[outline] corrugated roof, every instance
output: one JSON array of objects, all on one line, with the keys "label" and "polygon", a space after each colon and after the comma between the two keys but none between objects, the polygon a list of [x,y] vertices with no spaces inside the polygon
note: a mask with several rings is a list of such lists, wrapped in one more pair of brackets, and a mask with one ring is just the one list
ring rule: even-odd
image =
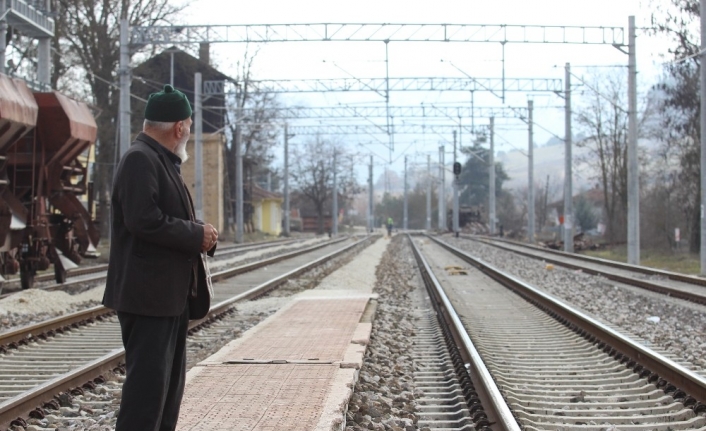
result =
[{"label": "corrugated roof", "polygon": [[252,190],[252,197],[253,201],[260,201],[266,199],[283,200],[283,195],[279,193],[273,192],[268,191],[260,187],[253,183]]}]

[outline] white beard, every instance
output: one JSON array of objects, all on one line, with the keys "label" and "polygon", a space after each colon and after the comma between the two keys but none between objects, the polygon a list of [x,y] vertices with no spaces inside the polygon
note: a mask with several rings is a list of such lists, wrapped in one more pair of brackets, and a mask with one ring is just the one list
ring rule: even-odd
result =
[{"label": "white beard", "polygon": [[183,164],[184,163],[189,159],[189,156],[186,150],[186,145],[190,135],[186,135],[183,140],[182,142],[179,142],[174,152],[181,160]]}]

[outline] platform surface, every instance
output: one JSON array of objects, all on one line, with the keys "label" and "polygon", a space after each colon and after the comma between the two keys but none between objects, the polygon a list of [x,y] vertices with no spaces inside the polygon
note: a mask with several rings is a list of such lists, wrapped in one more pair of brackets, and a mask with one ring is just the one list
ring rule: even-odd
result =
[{"label": "platform surface", "polygon": [[345,405],[352,391],[371,331],[371,323],[359,323],[371,295],[358,293],[343,295],[334,291],[323,291],[296,299],[189,371],[177,430],[242,431],[294,431],[342,429]]}]

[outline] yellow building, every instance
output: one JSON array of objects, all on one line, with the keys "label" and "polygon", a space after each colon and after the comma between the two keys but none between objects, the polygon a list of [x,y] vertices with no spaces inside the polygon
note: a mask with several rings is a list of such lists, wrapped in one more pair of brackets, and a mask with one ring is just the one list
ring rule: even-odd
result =
[{"label": "yellow building", "polygon": [[252,185],[252,202],[254,210],[253,219],[253,223],[256,230],[275,236],[280,235],[282,228],[282,223],[283,215],[282,208],[283,198],[281,194],[270,192],[256,185]]}]

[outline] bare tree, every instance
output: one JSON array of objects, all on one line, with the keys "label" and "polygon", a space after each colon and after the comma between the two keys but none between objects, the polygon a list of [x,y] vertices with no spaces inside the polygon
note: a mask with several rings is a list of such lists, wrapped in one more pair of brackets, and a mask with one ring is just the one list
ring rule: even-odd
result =
[{"label": "bare tree", "polygon": [[607,225],[607,236],[611,241],[624,240],[626,236],[625,232],[627,209],[627,127],[628,115],[623,106],[627,106],[625,86],[626,79],[622,73],[594,77],[591,90],[586,94],[588,102],[578,110],[576,116],[579,127],[586,135],[585,139],[577,143],[577,146],[589,148],[590,152],[584,159],[597,173],[604,195],[604,208]]},{"label": "bare tree", "polygon": [[683,212],[687,229],[685,237],[689,238],[690,251],[697,253],[700,249],[700,221],[701,213],[700,196],[701,192],[700,183],[700,93],[699,88],[700,60],[701,56],[696,55],[700,50],[700,0],[676,0],[662,1],[652,0],[651,5],[651,14],[652,27],[656,33],[666,34],[672,40],[668,56],[679,61],[666,63],[664,80],[653,88],[653,94],[658,102],[661,120],[656,128],[654,136],[663,142],[663,153],[669,158],[675,157],[678,161],[679,170],[673,173],[675,180],[674,196]]},{"label": "bare tree", "polygon": [[537,191],[535,198],[536,221],[540,232],[545,228],[549,220],[550,207],[552,203],[556,201],[561,195],[563,185],[556,176],[552,178],[548,175],[545,183],[540,185],[538,183],[535,187]]},{"label": "bare tree", "polygon": [[297,190],[311,202],[316,210],[318,221],[318,233],[324,233],[324,213],[332,197],[334,164],[333,165],[334,153],[336,158],[337,185],[339,190],[338,194],[344,202],[350,199],[359,191],[354,172],[355,156],[342,145],[318,136],[302,145],[293,147],[291,160],[293,160],[292,168],[290,173],[296,185]]},{"label": "bare tree", "polygon": [[131,26],[151,26],[163,23],[168,23],[170,19],[176,17],[183,7],[172,6],[168,0],[53,0],[53,6],[58,18],[57,37],[54,46],[52,62],[54,68],[51,80],[54,85],[60,86],[62,79],[71,78],[66,75],[67,71],[78,69],[84,74],[93,103],[101,113],[97,118],[98,132],[95,178],[102,235],[106,236],[108,232],[108,207],[110,188],[116,153],[116,133],[119,93],[117,85],[120,50],[119,42],[120,20],[126,18]]},{"label": "bare tree", "polygon": [[[279,106],[276,95],[257,87],[252,78],[252,68],[259,51],[257,47],[251,52],[251,46],[247,46],[242,58],[235,63],[237,74],[234,78],[237,89],[235,97],[227,100],[227,108],[232,113],[231,130],[234,137],[237,133],[239,127],[242,131],[242,152],[244,173],[243,178],[245,184],[252,185],[254,181],[254,176],[260,173],[275,172],[270,165],[274,158],[273,149],[277,143],[277,139],[280,128],[277,123],[276,110],[272,109]],[[226,171],[228,179],[228,187],[224,189],[226,202],[231,204],[226,206],[228,214],[235,215],[236,193],[236,160],[235,147],[232,145],[226,148]],[[244,223],[248,224],[252,215],[252,208],[246,205],[244,209]],[[251,191],[245,185],[245,201],[249,200]],[[229,217],[235,222],[235,217]],[[229,228],[234,231],[234,225]]]},{"label": "bare tree", "polygon": [[504,191],[499,194],[497,202],[497,212],[499,220],[498,230],[502,229],[505,235],[516,238],[523,236],[522,232],[526,231],[527,221],[527,188],[520,190],[516,190]]}]

